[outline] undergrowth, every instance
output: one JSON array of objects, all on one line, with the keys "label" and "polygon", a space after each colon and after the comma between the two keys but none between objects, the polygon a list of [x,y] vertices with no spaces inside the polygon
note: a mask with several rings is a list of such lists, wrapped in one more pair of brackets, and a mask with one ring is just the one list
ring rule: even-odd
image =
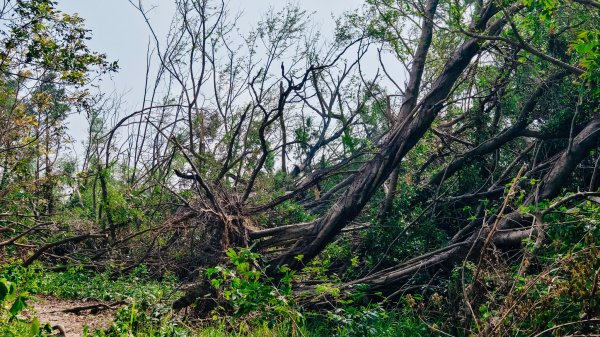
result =
[{"label": "undergrowth", "polygon": [[137,268],[127,275],[119,277],[112,277],[110,271],[99,273],[76,268],[71,268],[63,272],[53,272],[44,270],[42,266],[38,264],[26,269],[16,264],[4,265],[0,270],[0,277],[16,283],[31,294],[47,295],[62,299],[90,299],[102,301],[117,301],[126,300],[141,303],[154,303],[179,295],[176,291],[177,280],[173,277],[167,277],[160,281],[152,280],[143,266]]},{"label": "undergrowth", "polygon": [[51,332],[50,326],[38,321],[30,315],[18,316],[32,300],[33,295],[52,296],[61,299],[91,299],[105,301],[116,301],[125,300],[127,304],[116,312],[114,320],[110,328],[103,330],[91,331],[85,328],[84,336],[105,337],[136,336],[148,337],[191,336],[203,337],[216,336],[257,336],[414,336],[429,335],[429,329],[406,305],[403,310],[386,310],[379,305],[356,305],[349,301],[343,306],[334,311],[321,313],[304,312],[294,302],[291,292],[291,283],[295,275],[286,269],[287,276],[276,285],[272,280],[265,278],[256,261],[260,257],[248,250],[232,251],[228,253],[231,265],[208,270],[207,274],[213,286],[225,294],[226,307],[218,306],[213,311],[214,315],[203,320],[185,319],[182,314],[171,311],[170,302],[182,293],[177,291],[177,279],[166,278],[159,282],[150,278],[142,266],[126,276],[112,278],[109,272],[97,273],[75,268],[62,272],[47,271],[39,263],[27,269],[15,263],[3,266],[0,270],[0,278],[12,288],[9,305],[19,298],[18,311],[3,303],[1,336],[48,336]]}]

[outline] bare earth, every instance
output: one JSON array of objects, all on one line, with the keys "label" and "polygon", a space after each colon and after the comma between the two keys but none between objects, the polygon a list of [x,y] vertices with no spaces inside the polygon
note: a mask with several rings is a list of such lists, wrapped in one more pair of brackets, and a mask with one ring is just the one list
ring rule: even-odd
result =
[{"label": "bare earth", "polygon": [[107,310],[103,310],[94,314],[87,310],[78,314],[62,312],[63,310],[99,304],[109,304],[97,301],[67,300],[60,300],[52,297],[44,296],[38,296],[28,302],[29,310],[33,309],[37,318],[43,324],[48,322],[52,326],[61,325],[64,329],[67,337],[74,337],[83,336],[83,329],[86,324],[89,328],[89,331],[92,332],[97,329],[110,327],[115,311],[111,309]]}]

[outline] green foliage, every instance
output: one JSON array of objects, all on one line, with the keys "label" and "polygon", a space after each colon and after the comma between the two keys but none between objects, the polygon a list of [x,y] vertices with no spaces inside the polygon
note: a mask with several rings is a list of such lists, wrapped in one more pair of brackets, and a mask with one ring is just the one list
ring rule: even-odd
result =
[{"label": "green foliage", "polygon": [[356,308],[352,307],[336,309],[335,311],[328,313],[328,319],[335,328],[333,336],[343,336],[354,337],[370,336],[374,337],[383,336],[396,337],[407,336],[430,336],[429,328],[418,318],[414,316],[410,311],[400,312],[394,311],[390,311],[378,305]]},{"label": "green foliage", "polygon": [[[7,298],[2,303],[2,309],[10,313],[9,322],[5,332],[2,336],[41,336],[51,332],[48,326],[43,326],[35,319],[31,321],[15,317],[23,309],[30,293],[51,296],[61,299],[93,299],[103,301],[115,301],[124,300],[133,304],[119,310],[111,327],[105,331],[90,332],[87,336],[119,336],[131,332],[135,332],[136,336],[190,336],[192,331],[179,325],[171,317],[170,303],[163,301],[171,296],[181,295],[175,289],[175,279],[167,278],[160,282],[151,280],[144,266],[136,268],[131,274],[117,278],[112,278],[109,272],[103,273],[95,273],[79,269],[73,268],[65,272],[53,272],[45,271],[38,265],[28,268],[23,268],[16,264],[4,265],[0,271],[0,276],[10,280],[0,279],[0,296],[3,292],[4,285],[9,290]],[[16,295],[15,286],[17,281],[23,291]],[[39,331],[35,334],[26,334],[27,329]],[[2,310],[1,319],[6,318]],[[7,304],[11,303],[10,310]]]},{"label": "green foliage", "polygon": [[151,280],[144,266],[138,267],[129,274],[118,278],[112,277],[110,272],[98,273],[75,268],[71,268],[64,272],[55,272],[45,271],[39,264],[25,269],[17,264],[4,265],[0,270],[0,276],[19,284],[30,293],[48,295],[63,299],[89,298],[104,301],[115,301],[124,300],[135,301],[139,304],[147,305],[151,303],[156,303],[173,294],[176,283],[175,279],[171,277],[166,277],[161,281]]},{"label": "green foliage", "polygon": [[292,281],[295,273],[287,267],[283,267],[279,270],[282,276],[276,284],[272,277],[268,277],[260,265],[258,260],[260,256],[249,249],[243,249],[235,250],[231,249],[227,251],[227,256],[233,268],[219,266],[207,269],[206,274],[214,288],[218,290],[222,295],[228,306],[220,306],[215,313],[222,312],[230,312],[236,317],[241,317],[257,311],[265,319],[270,320],[286,315],[293,320],[303,318],[293,307],[291,298],[292,292]]},{"label": "green foliage", "polygon": [[[56,2],[48,0],[33,0],[29,1],[19,0],[16,4],[15,11],[19,18],[9,25],[10,35],[4,42],[5,51],[1,54],[6,58],[17,53],[22,53],[24,58],[18,61],[41,67],[50,71],[60,74],[61,80],[75,84],[83,85],[88,79],[88,73],[97,66],[104,71],[113,71],[118,68],[117,63],[108,64],[105,55],[91,52],[85,43],[89,38],[89,31],[85,29],[82,18],[75,15],[69,15],[56,10]],[[9,66],[10,62],[2,62],[3,66]]]},{"label": "green foliage", "polygon": [[[361,245],[359,250],[347,247],[348,252],[345,256],[349,259],[353,257],[351,251],[355,251],[355,255],[359,256],[359,262],[356,267],[351,268],[348,272],[354,272],[358,275],[363,275],[375,267],[383,268],[395,265],[408,258],[442,245],[446,241],[445,232],[437,230],[436,223],[425,217],[416,223],[411,223],[413,219],[419,217],[424,210],[413,202],[418,192],[415,187],[405,180],[400,180],[398,184],[398,193],[393,202],[392,207],[387,217],[382,222],[379,218],[382,201],[384,197],[383,193],[376,194],[365,211],[365,216],[360,220],[370,224],[367,228],[359,232]],[[357,275],[349,273],[345,276],[350,278]]]},{"label": "green foliage", "polygon": [[587,70],[581,77],[588,83],[591,88],[591,93],[594,95],[600,95],[600,30],[596,29],[591,30],[585,30],[580,32],[572,43],[570,47],[580,55],[581,59],[579,64]]},{"label": "green foliage", "polygon": [[[364,301],[363,288],[359,286],[350,296],[342,298],[340,290],[333,281],[318,284],[315,289],[317,294],[331,298],[339,303],[339,307],[324,314],[307,312],[302,313],[294,305],[295,299],[291,289],[294,280],[303,278],[328,280],[331,276],[327,275],[329,261],[321,259],[314,260],[297,274],[285,267],[280,268],[281,277],[276,282],[265,274],[260,267],[260,255],[252,252],[248,249],[228,250],[227,254],[232,268],[218,267],[208,269],[207,273],[212,285],[223,295],[227,306],[220,306],[214,313],[213,320],[219,322],[219,314],[233,313],[235,321],[235,329],[243,336],[255,336],[264,328],[256,320],[257,316],[268,325],[269,329],[261,333],[278,336],[285,331],[303,330],[306,336],[332,335],[339,336],[413,336],[428,335],[428,328],[410,310],[401,312],[387,310],[381,306],[373,304],[360,305]],[[250,318],[254,318],[248,327],[244,327],[239,318]],[[200,333],[201,336],[212,333],[209,326],[206,331]],[[284,326],[285,330],[279,331]]]},{"label": "green foliage", "polygon": [[[543,218],[547,227],[545,244],[541,246],[536,245],[535,240],[526,240],[527,249],[519,264],[510,266],[506,269],[506,274],[499,279],[497,272],[487,274],[484,270],[486,280],[481,283],[501,284],[509,281],[510,291],[486,293],[486,300],[478,305],[478,313],[481,326],[513,336],[528,336],[545,330],[550,335],[588,334],[594,330],[594,324],[588,320],[594,317],[600,310],[597,291],[600,266],[600,230],[598,223],[600,208],[595,202],[587,201],[573,207],[563,206]],[[457,268],[453,274],[450,291],[460,294],[467,285],[473,284],[474,264],[467,264],[463,276]],[[540,203],[538,210],[545,210],[552,202]]]},{"label": "green foliage", "polygon": [[131,306],[119,309],[110,328],[96,331],[87,336],[102,337],[117,337],[134,335],[141,337],[176,337],[193,336],[192,330],[185,326],[178,323],[171,318],[172,314],[168,311],[162,313],[159,306],[153,306],[151,309],[147,307],[138,305],[134,302]]},{"label": "green foliage", "polygon": [[[68,112],[88,108],[90,104],[90,93],[81,87],[88,84],[94,75],[118,69],[116,63],[108,63],[104,55],[91,51],[87,45],[90,35],[82,19],[76,15],[69,15],[58,10],[56,1],[47,0],[20,0],[3,7],[2,14],[3,26],[0,47],[0,136],[2,140],[0,147],[0,207],[3,211],[0,227],[28,228],[37,225],[40,220],[54,222],[48,218],[57,213],[61,205],[62,193],[69,188],[78,188],[71,179],[74,174],[73,169],[66,166],[63,171],[54,164],[64,161],[61,152],[70,141],[65,123]],[[47,237],[48,232],[34,232],[21,238],[15,243],[36,244]],[[0,232],[1,241],[11,238],[14,229]],[[8,247],[8,254],[15,247]]]},{"label": "green foliage", "polygon": [[[309,134],[306,130],[305,128],[299,128],[295,129],[295,141],[299,143],[302,149],[306,149],[308,143],[310,139],[310,135]],[[308,128],[311,125],[307,125]]]},{"label": "green foliage", "polygon": [[13,337],[21,336],[36,337],[47,336],[51,331],[48,324],[43,325],[35,318],[29,320],[19,316],[26,307],[29,296],[28,292],[19,290],[16,283],[8,281],[4,278],[0,278],[0,335],[8,337]]},{"label": "green foliage", "polygon": [[279,221],[278,225],[292,224],[295,223],[308,222],[314,220],[316,216],[307,212],[302,205],[292,200],[289,200],[277,206],[276,210],[278,214]]},{"label": "green foliage", "polygon": [[[289,336],[291,330],[306,336],[334,335],[339,336],[412,336],[427,335],[427,327],[409,311],[400,312],[390,311],[376,305],[360,305],[363,296],[358,288],[356,295],[340,302],[340,308],[325,315],[300,312],[294,305],[295,299],[292,293],[292,284],[298,276],[287,268],[281,268],[282,276],[277,282],[266,276],[260,265],[260,256],[247,249],[230,250],[227,254],[232,267],[217,267],[207,270],[212,285],[223,294],[226,303],[215,310],[213,319],[207,326],[193,327],[180,321],[171,311],[169,303],[162,301],[173,294],[174,280],[166,280],[160,283],[151,280],[143,267],[137,269],[129,275],[114,279],[107,273],[94,273],[79,269],[70,269],[65,272],[45,272],[38,264],[30,268],[23,268],[15,264],[6,265],[1,269],[0,275],[10,280],[0,282],[0,295],[4,288],[10,289],[15,282],[19,282],[28,293],[49,295],[59,298],[87,298],[110,301],[126,299],[132,303],[118,311],[112,325],[107,330],[87,331],[86,336],[106,337],[132,334],[139,336]],[[37,322],[14,319],[8,329],[16,333],[6,336],[42,336],[50,331],[48,326],[43,326]],[[325,278],[327,268],[317,266],[328,261],[313,263],[303,271],[304,277],[319,274]],[[334,283],[321,284],[318,291],[334,298],[339,297],[339,290]],[[15,302],[14,311],[21,310],[28,294],[21,291],[21,301]],[[38,329],[34,326],[39,326],[39,334],[27,334],[28,329]],[[228,314],[233,314],[232,321],[226,318]],[[310,320],[305,319],[305,315],[311,316]]]},{"label": "green foliage", "polygon": [[[151,108],[125,124],[141,126],[144,119],[162,123],[135,136],[135,155],[143,158],[133,165],[102,145],[112,116],[102,115],[82,88],[97,73],[116,70],[117,65],[87,48],[88,33],[80,17],[59,12],[53,0],[17,1],[0,47],[0,139],[1,242],[45,222],[2,250],[9,256],[25,256],[22,250],[82,233],[111,233],[111,238],[65,255],[69,244],[45,252],[46,263],[77,258],[84,263],[95,261],[87,252],[110,247],[96,256],[116,272],[128,267],[118,260],[126,256],[127,263],[146,259],[157,251],[168,262],[149,273],[143,265],[127,275],[71,269],[52,273],[39,265],[26,269],[8,263],[0,271],[1,332],[7,335],[43,335],[45,327],[19,318],[30,293],[66,298],[92,298],[105,301],[128,300],[129,306],[118,311],[111,329],[89,333],[98,336],[290,336],[411,336],[428,335],[438,327],[457,327],[451,320],[462,320],[457,335],[470,333],[487,324],[510,335],[533,334],[548,328],[559,334],[586,332],[584,324],[560,325],[597,316],[598,226],[600,212],[595,204],[565,206],[545,216],[546,237],[540,242],[528,239],[520,267],[504,256],[494,256],[501,267],[494,275],[487,260],[481,266],[467,261],[447,278],[444,270],[410,278],[411,288],[396,301],[388,298],[382,306],[369,301],[384,298],[382,292],[364,296],[368,289],[359,285],[351,292],[341,285],[453,243],[452,236],[482,215],[476,211],[482,205],[486,220],[497,213],[502,198],[445,202],[457,196],[505,184],[511,175],[495,181],[518,155],[534,164],[544,163],[566,147],[568,140],[559,133],[571,124],[578,126],[597,114],[600,74],[600,38],[596,13],[564,0],[524,0],[524,8],[510,19],[499,38],[486,40],[477,61],[472,60],[441,104],[444,108],[417,144],[400,160],[402,171],[389,215],[380,213],[385,193],[380,187],[342,234],[313,260],[296,257],[305,267],[298,273],[283,266],[275,278],[259,255],[248,248],[225,250],[238,242],[228,241],[206,260],[214,264],[226,250],[227,264],[206,269],[216,304],[211,322],[198,331],[181,322],[168,306],[178,283],[162,270],[180,268],[187,277],[198,265],[199,256],[207,255],[196,239],[212,235],[209,228],[246,221],[262,228],[315,221],[327,211],[332,200],[321,203],[322,191],[327,191],[371,159],[386,139],[404,135],[389,132],[391,123],[405,123],[387,117],[398,109],[384,83],[347,73],[351,83],[328,87],[338,68],[354,68],[349,52],[340,56],[338,64],[312,71],[303,89],[296,89],[283,108],[282,130],[262,123],[279,121],[258,117],[277,97],[277,85],[262,85],[242,118],[232,100],[188,108],[195,113],[188,130],[169,120],[172,110]],[[365,16],[353,13],[337,25],[336,44],[345,44],[360,36],[360,42],[347,50],[378,44],[382,65],[390,52],[399,63],[409,66],[419,39],[419,22],[436,21],[419,96],[423,98],[448,59],[447,53],[468,37],[458,31],[467,28],[480,2],[440,2],[435,17],[423,19],[422,7],[398,0],[367,0]],[[561,67],[504,40],[525,41],[556,60],[579,67],[584,74],[574,83],[568,80],[548,89],[526,120],[531,123],[525,133],[543,132],[533,154],[520,153],[531,142],[520,136],[496,151],[473,158],[434,192],[422,187],[430,175],[515,123],[538,82]],[[260,41],[270,51],[269,64],[273,64],[301,43],[309,26],[305,13],[296,7],[267,15],[246,43],[251,44],[250,73],[261,66],[254,59]],[[74,159],[55,156],[60,165],[43,167],[63,145],[66,113],[82,109],[89,113],[90,147],[83,173]],[[189,154],[219,202],[205,202],[204,190],[198,194],[196,182],[172,183],[171,168],[189,170],[185,148],[168,148],[170,139],[185,145],[197,131],[205,139],[196,138],[199,153]],[[348,158],[349,154],[360,156],[310,189],[260,214],[245,211],[284,196],[316,167],[327,168]],[[523,187],[508,207],[528,215],[550,207],[548,201],[525,204],[529,195],[543,183],[540,169],[521,181]],[[245,79],[233,64],[221,72],[213,63],[214,89],[236,97],[249,96],[218,83],[220,75],[245,83],[273,77],[267,68]],[[337,54],[337,49],[301,52],[282,64],[283,75],[297,84],[299,74],[287,67],[307,57],[316,67],[323,56]],[[301,307],[307,295],[294,293],[295,284],[309,280],[310,295],[329,302],[333,309],[316,313]],[[286,131],[288,163],[307,163],[299,177],[276,169],[281,152],[282,131]],[[175,221],[153,231],[187,204],[198,211],[191,226]],[[265,147],[265,161],[246,200],[240,196]],[[222,181],[217,180],[223,150],[232,141],[232,161]],[[175,55],[173,72],[185,68],[185,47],[164,54]],[[315,112],[304,114],[312,96],[324,95],[333,92],[330,107],[324,107],[329,98],[318,97],[321,107],[314,105]],[[225,40],[226,25],[215,29],[210,41]],[[137,144],[156,136],[153,151]],[[155,129],[174,133],[169,140],[160,138]],[[149,251],[147,237],[134,232],[155,234]],[[240,237],[245,245],[248,233],[240,225]],[[467,314],[451,305],[464,310],[471,299],[473,311]],[[589,182],[588,172],[573,179]],[[163,101],[177,103],[169,91]],[[189,255],[190,265],[177,265]],[[267,247],[265,254],[281,248]],[[303,162],[307,154],[318,154]],[[583,170],[593,166],[589,159]],[[152,278],[160,272],[161,282]]]},{"label": "green foliage", "polygon": [[[558,54],[555,46],[548,44],[548,51],[556,57],[564,61],[574,60],[576,64],[584,72],[580,77],[583,83],[588,86],[592,95],[600,95],[600,77],[599,73],[600,67],[600,32],[597,28],[598,13],[586,5],[574,5],[561,0],[525,0],[524,4],[530,12],[524,17],[522,29],[526,32],[533,32],[536,42],[552,41],[557,31],[562,31],[565,36],[565,44],[569,47]],[[574,13],[582,19],[583,24],[573,27],[569,23]]]},{"label": "green foliage", "polygon": [[12,319],[26,307],[25,301],[28,299],[28,293],[24,292],[19,294],[17,294],[16,284],[9,282],[5,279],[0,279],[0,301],[3,305],[2,309],[8,311]]}]

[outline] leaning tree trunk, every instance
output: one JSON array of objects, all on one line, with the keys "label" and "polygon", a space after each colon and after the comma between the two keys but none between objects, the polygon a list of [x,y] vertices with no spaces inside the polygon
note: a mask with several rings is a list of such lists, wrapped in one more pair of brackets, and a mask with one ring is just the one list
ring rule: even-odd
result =
[{"label": "leaning tree trunk", "polygon": [[509,142],[521,136],[533,119],[532,116],[534,109],[538,106],[538,102],[547,91],[558,83],[562,79],[571,73],[563,71],[551,76],[538,85],[536,89],[521,109],[515,123],[490,139],[483,142],[473,149],[463,154],[433,176],[429,181],[428,185],[434,189],[444,181],[448,179],[456,173],[467,164],[477,157],[491,153],[500,148]]},{"label": "leaning tree trunk", "polygon": [[[535,235],[535,230],[542,230],[531,226],[516,228],[516,224],[531,224],[531,221],[524,222],[521,213],[517,211],[501,217],[498,221],[496,228],[499,232],[491,232],[494,226],[474,231],[467,239],[415,258],[347,284],[348,288],[357,284],[368,284],[372,292],[382,291],[386,292],[392,289],[397,290],[397,286],[406,282],[418,273],[432,272],[444,268],[448,269],[453,267],[456,263],[466,258],[477,258],[489,235],[492,243],[499,246],[508,246],[513,247],[521,243],[522,239]],[[569,148],[565,149],[542,180],[538,188],[526,199],[525,204],[531,204],[537,200],[545,200],[557,197],[568,178],[589,152],[600,145],[600,115],[597,115],[570,142]]]},{"label": "leaning tree trunk", "polygon": [[[322,218],[309,226],[304,226],[302,230],[290,228],[290,230],[299,232],[291,248],[270,262],[273,268],[286,264],[293,268],[300,268],[303,261],[298,261],[297,256],[302,255],[305,261],[314,258],[350,222],[357,217],[375,192],[388,178],[391,172],[400,165],[403,158],[423,136],[443,107],[443,104],[454,85],[471,61],[481,51],[482,41],[477,38],[468,39],[457,48],[444,67],[441,73],[432,84],[429,91],[418,104],[417,99],[426,58],[433,32],[433,20],[437,6],[437,0],[430,0],[427,4],[421,30],[419,45],[415,53],[405,99],[399,114],[400,118],[380,147],[379,153],[367,163],[362,166],[351,184],[341,197]],[[479,19],[472,24],[470,30],[477,32],[485,31],[486,35],[497,35],[505,24],[503,20],[495,21],[488,26],[488,22],[497,11],[496,5],[490,4],[481,12]],[[259,233],[254,233],[254,237],[269,236]],[[278,234],[289,237],[285,230]],[[520,8],[515,5],[514,10]]]}]

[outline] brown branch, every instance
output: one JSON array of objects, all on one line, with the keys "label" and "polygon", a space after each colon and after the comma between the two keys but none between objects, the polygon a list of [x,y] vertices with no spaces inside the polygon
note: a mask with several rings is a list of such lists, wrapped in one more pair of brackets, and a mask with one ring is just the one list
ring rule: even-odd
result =
[{"label": "brown branch", "polygon": [[35,253],[24,262],[23,261],[23,266],[26,267],[30,265],[49,249],[69,243],[76,243],[81,242],[88,239],[97,238],[107,238],[106,234],[84,234],[77,236],[68,238],[55,242],[47,244],[38,249]]}]

